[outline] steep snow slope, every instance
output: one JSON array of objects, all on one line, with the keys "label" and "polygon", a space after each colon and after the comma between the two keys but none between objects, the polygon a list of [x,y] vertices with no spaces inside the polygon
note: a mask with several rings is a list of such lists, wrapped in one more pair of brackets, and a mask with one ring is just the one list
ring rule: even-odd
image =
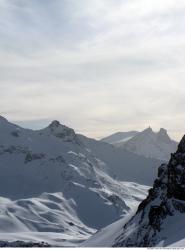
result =
[{"label": "steep snow slope", "polygon": [[170,154],[176,150],[177,148],[177,142],[171,140],[169,136],[168,135],[166,130],[161,128],[159,132],[157,133],[153,132],[151,128],[147,128],[142,132],[139,133],[124,143],[120,143],[116,145],[118,146],[136,154],[146,156],[144,157],[149,157],[162,160],[167,162],[170,158]]},{"label": "steep snow slope", "polygon": [[[148,197],[140,204],[136,213],[131,219],[126,219],[118,222],[108,227],[95,235],[82,245],[86,246],[93,246],[96,240],[100,246],[128,247],[147,247],[158,246],[162,247],[171,246],[169,247],[178,246],[184,246],[185,238],[185,160],[185,135],[179,145],[176,153],[172,154],[171,158],[168,164],[164,164],[159,167],[158,173],[158,177],[155,181],[152,189],[149,190]],[[108,239],[106,236],[110,234]],[[122,221],[122,228],[120,225]]]},{"label": "steep snow slope", "polygon": [[130,131],[128,132],[118,132],[106,137],[102,139],[101,140],[101,141],[109,143],[114,145],[125,142],[130,139],[138,133],[140,132],[134,131]]},{"label": "steep snow slope", "polygon": [[133,213],[131,213],[129,214],[123,218],[100,230],[95,234],[88,239],[82,243],[81,243],[77,246],[82,247],[112,247],[113,243],[114,245],[114,240],[118,237],[122,229],[124,224],[126,224],[133,215]]},{"label": "steep snow slope", "polygon": [[[83,247],[104,247],[106,246],[111,247],[113,244],[115,239],[119,236],[120,232],[122,229],[124,224],[129,221],[129,220],[133,215],[135,213],[140,202],[139,200],[145,199],[146,195],[147,190],[148,192],[148,187],[139,185],[135,183],[133,183],[127,182],[129,183],[125,183],[125,188],[127,195],[127,197],[125,197],[126,204],[133,209],[121,219],[102,229],[81,244],[78,246]],[[137,201],[136,197],[140,198]]]},{"label": "steep snow slope", "polygon": [[115,179],[122,181],[127,181],[139,183],[145,185],[152,186],[154,179],[157,174],[157,167],[163,162],[156,159],[148,158],[141,156],[135,154],[127,151],[121,148],[117,148],[110,144],[85,137],[86,136],[79,135],[80,142],[81,140],[85,146],[94,156],[102,161],[101,166],[105,171]]}]

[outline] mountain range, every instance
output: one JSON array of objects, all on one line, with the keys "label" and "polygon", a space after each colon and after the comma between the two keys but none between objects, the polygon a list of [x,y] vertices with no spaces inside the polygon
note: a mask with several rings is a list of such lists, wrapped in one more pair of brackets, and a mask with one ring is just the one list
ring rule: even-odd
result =
[{"label": "mountain range", "polygon": [[97,231],[118,220],[123,220],[135,212],[139,204],[147,195],[147,191],[152,184],[157,174],[157,167],[163,163],[161,160],[149,157],[148,158],[131,152],[123,148],[114,146],[102,141],[94,140],[78,134],[72,129],[65,126],[56,121],[51,122],[46,128],[38,130],[25,129],[11,123],[3,117],[0,117],[0,222],[1,226],[0,231],[0,247],[9,244],[21,245],[26,243],[29,245],[42,243],[54,246],[75,246],[86,240]]},{"label": "mountain range", "polygon": [[181,141],[176,152],[172,154],[168,163],[160,166],[158,170],[158,175],[154,182],[153,186],[149,191],[148,195],[140,204],[135,214],[132,214],[112,224],[100,231],[85,242],[82,246],[117,247],[184,247],[185,243],[185,235],[184,231],[185,221],[185,135]]},{"label": "mountain range", "polygon": [[160,159],[160,160],[164,161],[168,161],[170,157],[171,153],[176,151],[178,143],[170,138],[168,134],[166,129],[162,128],[158,132],[154,132],[150,126],[149,128],[148,128],[141,132],[134,131],[126,132],[119,132],[102,139],[102,141],[112,144],[117,147],[124,149],[130,152],[150,158]]}]

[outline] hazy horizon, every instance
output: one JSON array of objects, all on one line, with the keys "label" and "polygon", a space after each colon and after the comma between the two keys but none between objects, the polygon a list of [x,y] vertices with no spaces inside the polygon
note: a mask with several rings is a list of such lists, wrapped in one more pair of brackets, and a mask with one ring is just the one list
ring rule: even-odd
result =
[{"label": "hazy horizon", "polygon": [[180,140],[185,132],[184,126],[185,120],[184,110],[185,100],[184,76],[185,68],[184,62],[185,38],[184,28],[185,20],[185,2],[181,0],[177,1],[173,0],[153,0],[149,1],[145,0],[136,1],[120,0],[36,0],[29,1],[23,0],[0,0],[0,13],[1,17],[0,26],[0,91],[1,95],[0,102],[0,114],[12,122],[17,123],[24,127],[33,128],[40,128],[46,126],[51,121],[55,119],[73,128],[78,132],[94,138],[100,138],[119,131],[142,130],[150,125],[156,132],[162,127],[168,130],[169,134],[173,139]]}]

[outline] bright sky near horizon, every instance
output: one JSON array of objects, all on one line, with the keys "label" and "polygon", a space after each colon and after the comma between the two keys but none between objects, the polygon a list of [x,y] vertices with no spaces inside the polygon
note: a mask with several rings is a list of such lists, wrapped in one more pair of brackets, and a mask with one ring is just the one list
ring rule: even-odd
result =
[{"label": "bright sky near horizon", "polygon": [[185,71],[185,0],[179,0],[51,0],[0,0],[0,114],[12,121],[31,128],[39,128],[47,125],[51,120],[56,119],[65,124],[86,135],[97,138],[105,136],[117,131],[142,130],[150,125],[155,131],[162,127],[166,128],[174,139],[179,139],[185,132]]}]

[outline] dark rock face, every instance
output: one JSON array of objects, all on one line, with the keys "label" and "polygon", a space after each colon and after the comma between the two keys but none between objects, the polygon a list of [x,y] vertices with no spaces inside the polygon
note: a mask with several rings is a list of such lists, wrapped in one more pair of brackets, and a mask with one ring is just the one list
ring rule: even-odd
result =
[{"label": "dark rock face", "polygon": [[[136,213],[134,217],[124,226],[123,233],[115,240],[114,247],[148,247],[155,246],[159,239],[159,233],[161,230],[163,223],[168,216],[173,216],[176,210],[177,211],[185,214],[185,150],[185,135],[181,141],[179,145],[176,153],[172,154],[169,163],[161,165],[158,170],[158,178],[154,182],[153,188],[149,190],[148,197],[140,204]],[[133,226],[135,230],[130,230]]]},{"label": "dark rock face", "polygon": [[168,198],[172,198],[173,197],[180,200],[185,200],[185,136],[184,136],[179,145],[176,153],[172,155],[171,159],[168,166],[168,182],[167,186],[168,186],[167,194]]},{"label": "dark rock face", "polygon": [[17,247],[21,247],[21,248],[27,247],[31,248],[29,247],[51,247],[48,243],[42,242],[32,242],[16,241],[9,242],[7,241],[0,241],[0,247],[14,247],[12,248]]},{"label": "dark rock face", "polygon": [[56,120],[54,120],[54,122],[53,120],[49,126],[51,129],[54,129],[60,126],[60,122]]}]

